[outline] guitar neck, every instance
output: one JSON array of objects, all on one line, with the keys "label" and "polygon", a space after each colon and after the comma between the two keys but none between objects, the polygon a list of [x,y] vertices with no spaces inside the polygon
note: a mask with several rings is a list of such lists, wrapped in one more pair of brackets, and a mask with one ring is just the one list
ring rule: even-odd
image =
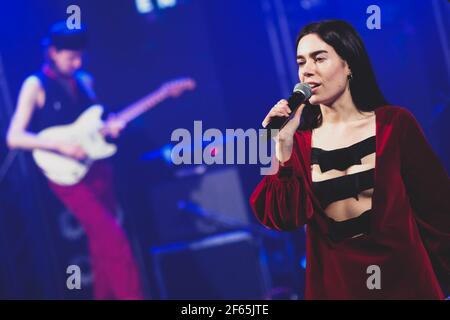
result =
[{"label": "guitar neck", "polygon": [[127,123],[131,121],[147,111],[151,109],[163,101],[168,97],[166,93],[160,91],[162,90],[158,90],[153,92],[127,107],[116,115],[116,116]]}]

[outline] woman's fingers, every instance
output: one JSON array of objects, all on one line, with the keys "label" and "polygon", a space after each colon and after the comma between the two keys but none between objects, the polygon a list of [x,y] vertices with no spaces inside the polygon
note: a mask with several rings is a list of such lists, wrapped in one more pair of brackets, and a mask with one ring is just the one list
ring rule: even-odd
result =
[{"label": "woman's fingers", "polygon": [[263,127],[266,127],[270,122],[272,118],[277,117],[288,117],[291,115],[292,111],[289,107],[288,105],[288,101],[284,99],[283,99],[277,102],[277,104],[273,106],[267,115],[264,119],[262,123]]},{"label": "woman's fingers", "polygon": [[284,116],[289,116],[289,115],[286,111],[280,110],[273,110],[271,113],[271,117],[277,116],[286,117]]},{"label": "woman's fingers", "polygon": [[294,134],[298,127],[300,123],[300,120],[303,109],[305,105],[303,104],[299,107],[298,107],[295,113],[293,118],[289,121],[281,131],[282,131],[284,136],[291,136]]},{"label": "woman's fingers", "polygon": [[300,120],[301,115],[303,110],[305,106],[305,104],[301,104],[303,105],[300,105],[300,107],[298,107],[295,113],[294,118]]},{"label": "woman's fingers", "polygon": [[291,112],[290,108],[286,105],[278,105],[274,107],[273,107],[271,111],[274,115],[279,115],[281,114],[283,116],[289,116]]}]

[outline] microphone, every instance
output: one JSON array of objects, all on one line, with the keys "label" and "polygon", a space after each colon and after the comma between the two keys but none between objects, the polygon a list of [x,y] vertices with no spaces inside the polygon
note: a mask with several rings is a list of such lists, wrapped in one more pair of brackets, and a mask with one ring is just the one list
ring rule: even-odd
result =
[{"label": "microphone", "polygon": [[295,86],[292,94],[288,100],[288,105],[291,111],[292,111],[289,117],[273,117],[265,128],[269,130],[272,129],[277,129],[281,130],[288,122],[294,115],[299,106],[311,97],[312,93],[311,88],[308,84],[304,83],[297,83]]}]

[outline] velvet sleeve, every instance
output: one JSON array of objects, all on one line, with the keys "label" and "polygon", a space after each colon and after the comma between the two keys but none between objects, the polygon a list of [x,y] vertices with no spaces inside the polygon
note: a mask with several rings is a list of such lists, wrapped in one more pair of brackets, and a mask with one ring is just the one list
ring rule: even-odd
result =
[{"label": "velvet sleeve", "polygon": [[250,204],[257,218],[262,224],[271,229],[282,231],[287,231],[294,230],[304,225],[312,215],[313,211],[312,202],[306,191],[306,176],[301,162],[301,158],[299,149],[298,134],[294,138],[294,144],[292,154],[289,160],[281,166],[276,174],[265,176],[257,186],[250,198]]},{"label": "velvet sleeve", "polygon": [[401,155],[401,172],[411,206],[414,212],[424,244],[428,251],[436,273],[446,288],[450,290],[450,184],[448,175],[439,159],[427,141],[421,128],[414,116],[409,111],[403,110],[401,117],[401,137],[400,141]]}]

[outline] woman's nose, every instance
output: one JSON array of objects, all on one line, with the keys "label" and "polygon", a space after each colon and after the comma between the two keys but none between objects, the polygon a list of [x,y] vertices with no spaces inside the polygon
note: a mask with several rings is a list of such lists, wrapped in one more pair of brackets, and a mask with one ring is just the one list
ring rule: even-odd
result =
[{"label": "woman's nose", "polygon": [[313,62],[309,61],[308,61],[300,68],[301,74],[301,76],[306,77],[312,76],[313,75],[315,71],[315,67]]}]

